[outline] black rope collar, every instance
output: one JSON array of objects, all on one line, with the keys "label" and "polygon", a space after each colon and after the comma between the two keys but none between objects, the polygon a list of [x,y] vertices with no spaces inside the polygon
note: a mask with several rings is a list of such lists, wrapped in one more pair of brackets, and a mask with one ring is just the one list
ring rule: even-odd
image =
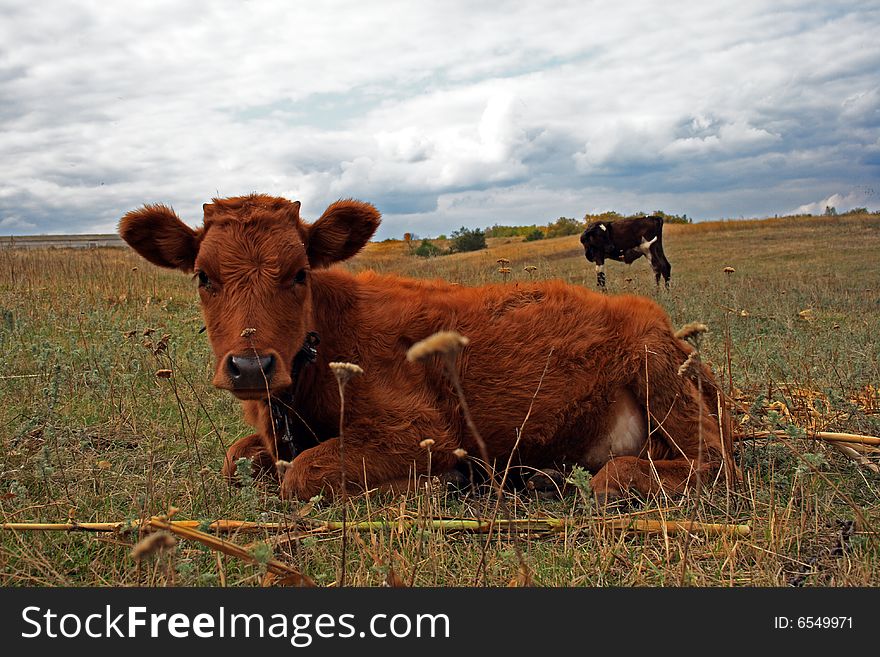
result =
[{"label": "black rope collar", "polygon": [[300,375],[303,369],[317,360],[317,347],[320,342],[320,338],[316,332],[310,330],[306,335],[302,347],[294,358],[291,374],[292,383],[289,389],[277,396],[271,396],[269,403],[273,426],[277,444],[285,446],[291,452],[290,459],[291,461],[306,447],[298,444],[291,426],[289,411],[294,406],[294,397]]}]

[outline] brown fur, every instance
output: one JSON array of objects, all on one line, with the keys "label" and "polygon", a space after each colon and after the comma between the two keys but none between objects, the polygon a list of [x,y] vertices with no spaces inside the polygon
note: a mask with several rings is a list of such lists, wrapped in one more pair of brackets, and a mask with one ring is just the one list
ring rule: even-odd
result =
[{"label": "brown fur", "polygon": [[[346,481],[361,487],[383,486],[428,470],[427,451],[418,444],[425,438],[433,439],[431,469],[436,474],[456,467],[455,449],[480,454],[439,359],[411,364],[404,356],[409,346],[439,330],[455,330],[471,339],[457,363],[468,405],[492,458],[507,459],[546,366],[546,371],[515,460],[538,468],[579,462],[612,422],[608,409],[621,390],[628,390],[643,410],[650,433],[642,455],[613,457],[593,476],[596,494],[616,496],[631,488],[643,493],[680,492],[696,481],[697,471],[706,480],[723,462],[721,426],[729,440],[728,417],[718,419],[715,386],[709,368],[703,368],[703,397],[695,379],[677,372],[693,348],[674,336],[668,317],[657,304],[643,297],[603,295],[557,281],[469,288],[438,281],[421,281],[367,272],[357,275],[325,267],[356,254],[377,228],[380,214],[370,205],[351,200],[334,203],[313,225],[299,219],[299,204],[258,194],[206,204],[204,227],[196,231],[175,226],[171,210],[155,205],[125,215],[119,233],[139,252],[156,265],[206,272],[212,287],[200,289],[203,312],[216,359],[215,385],[231,390],[242,399],[246,417],[258,432],[231,446],[224,469],[231,476],[236,458],[248,455],[268,470],[280,454],[274,438],[266,397],[291,386],[290,368],[308,330],[321,335],[317,363],[304,368],[294,391],[297,426],[321,442],[298,455],[285,473],[281,493],[305,499],[339,483],[339,393],[328,362],[349,361],[365,370],[346,385],[345,462]],[[278,369],[266,378],[266,390],[236,390],[224,369],[229,355],[271,354],[278,358]],[[292,282],[300,269],[308,270],[303,283]],[[244,327],[257,330],[242,338]]]}]

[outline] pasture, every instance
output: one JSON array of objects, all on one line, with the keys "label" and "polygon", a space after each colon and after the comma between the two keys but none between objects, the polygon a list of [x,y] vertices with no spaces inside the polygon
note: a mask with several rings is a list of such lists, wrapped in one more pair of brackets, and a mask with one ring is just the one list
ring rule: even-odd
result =
[{"label": "pasture", "polygon": [[[244,480],[230,488],[219,473],[227,445],[250,432],[232,395],[211,388],[213,357],[201,326],[195,280],[148,264],[126,248],[0,250],[0,522],[134,522],[176,509],[173,519],[207,524],[220,518],[279,524],[282,528],[223,535],[250,556],[242,559],[187,539],[139,561],[131,557],[138,530],[105,533],[0,531],[0,586],[259,586],[273,560],[290,565],[320,586],[339,585],[344,564],[345,585],[498,586],[531,584],[542,586],[875,586],[879,584],[880,448],[813,440],[818,431],[880,436],[880,216],[790,218],[665,226],[663,241],[672,269],[671,290],[656,290],[648,263],[607,264],[608,292],[651,295],[667,310],[676,328],[697,320],[710,327],[700,343],[701,357],[712,365],[730,399],[739,437],[735,456],[744,478],[730,491],[721,482],[698,496],[646,499],[631,508],[596,509],[589,494],[589,476],[574,474],[571,494],[560,500],[533,497],[529,491],[508,491],[501,506],[493,493],[457,494],[435,484],[404,495],[365,494],[342,501],[281,502],[276,484]],[[415,257],[403,241],[374,243],[344,266],[474,285],[492,281],[515,285],[530,278],[558,278],[593,289],[596,277],[575,235],[526,243],[519,238],[492,238],[488,250],[426,259]],[[749,526],[749,534],[674,532],[672,521]],[[462,532],[436,521],[462,518],[498,521],[488,532]],[[624,531],[633,519],[657,521],[658,532]],[[344,533],[333,523],[344,519],[368,523]],[[499,258],[508,258],[510,273],[499,273]],[[523,520],[514,532],[507,520]]]}]

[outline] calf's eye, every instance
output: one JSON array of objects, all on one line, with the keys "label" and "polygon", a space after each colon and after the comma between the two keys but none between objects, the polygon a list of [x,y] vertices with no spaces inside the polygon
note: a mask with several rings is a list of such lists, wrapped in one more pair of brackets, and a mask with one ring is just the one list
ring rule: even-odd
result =
[{"label": "calf's eye", "polygon": [[306,279],[306,269],[301,269],[294,275],[294,283],[300,285],[305,283]]},{"label": "calf's eye", "polygon": [[211,282],[207,275],[204,271],[198,271],[197,275],[199,282],[199,287],[210,288],[211,286]]}]

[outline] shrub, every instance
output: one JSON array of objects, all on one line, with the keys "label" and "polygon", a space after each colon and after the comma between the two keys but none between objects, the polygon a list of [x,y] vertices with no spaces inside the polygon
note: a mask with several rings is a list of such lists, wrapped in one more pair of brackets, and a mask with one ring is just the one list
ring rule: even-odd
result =
[{"label": "shrub", "polygon": [[461,227],[460,229],[452,232],[451,237],[450,252],[464,252],[480,250],[487,248],[485,233],[481,228],[469,229],[465,227]]},{"label": "shrub", "polygon": [[527,242],[533,241],[540,240],[544,238],[544,232],[537,228],[525,235],[524,241]]},{"label": "shrub", "polygon": [[416,256],[427,258],[442,255],[442,250],[437,246],[428,240],[424,238],[420,244],[413,252]]}]

